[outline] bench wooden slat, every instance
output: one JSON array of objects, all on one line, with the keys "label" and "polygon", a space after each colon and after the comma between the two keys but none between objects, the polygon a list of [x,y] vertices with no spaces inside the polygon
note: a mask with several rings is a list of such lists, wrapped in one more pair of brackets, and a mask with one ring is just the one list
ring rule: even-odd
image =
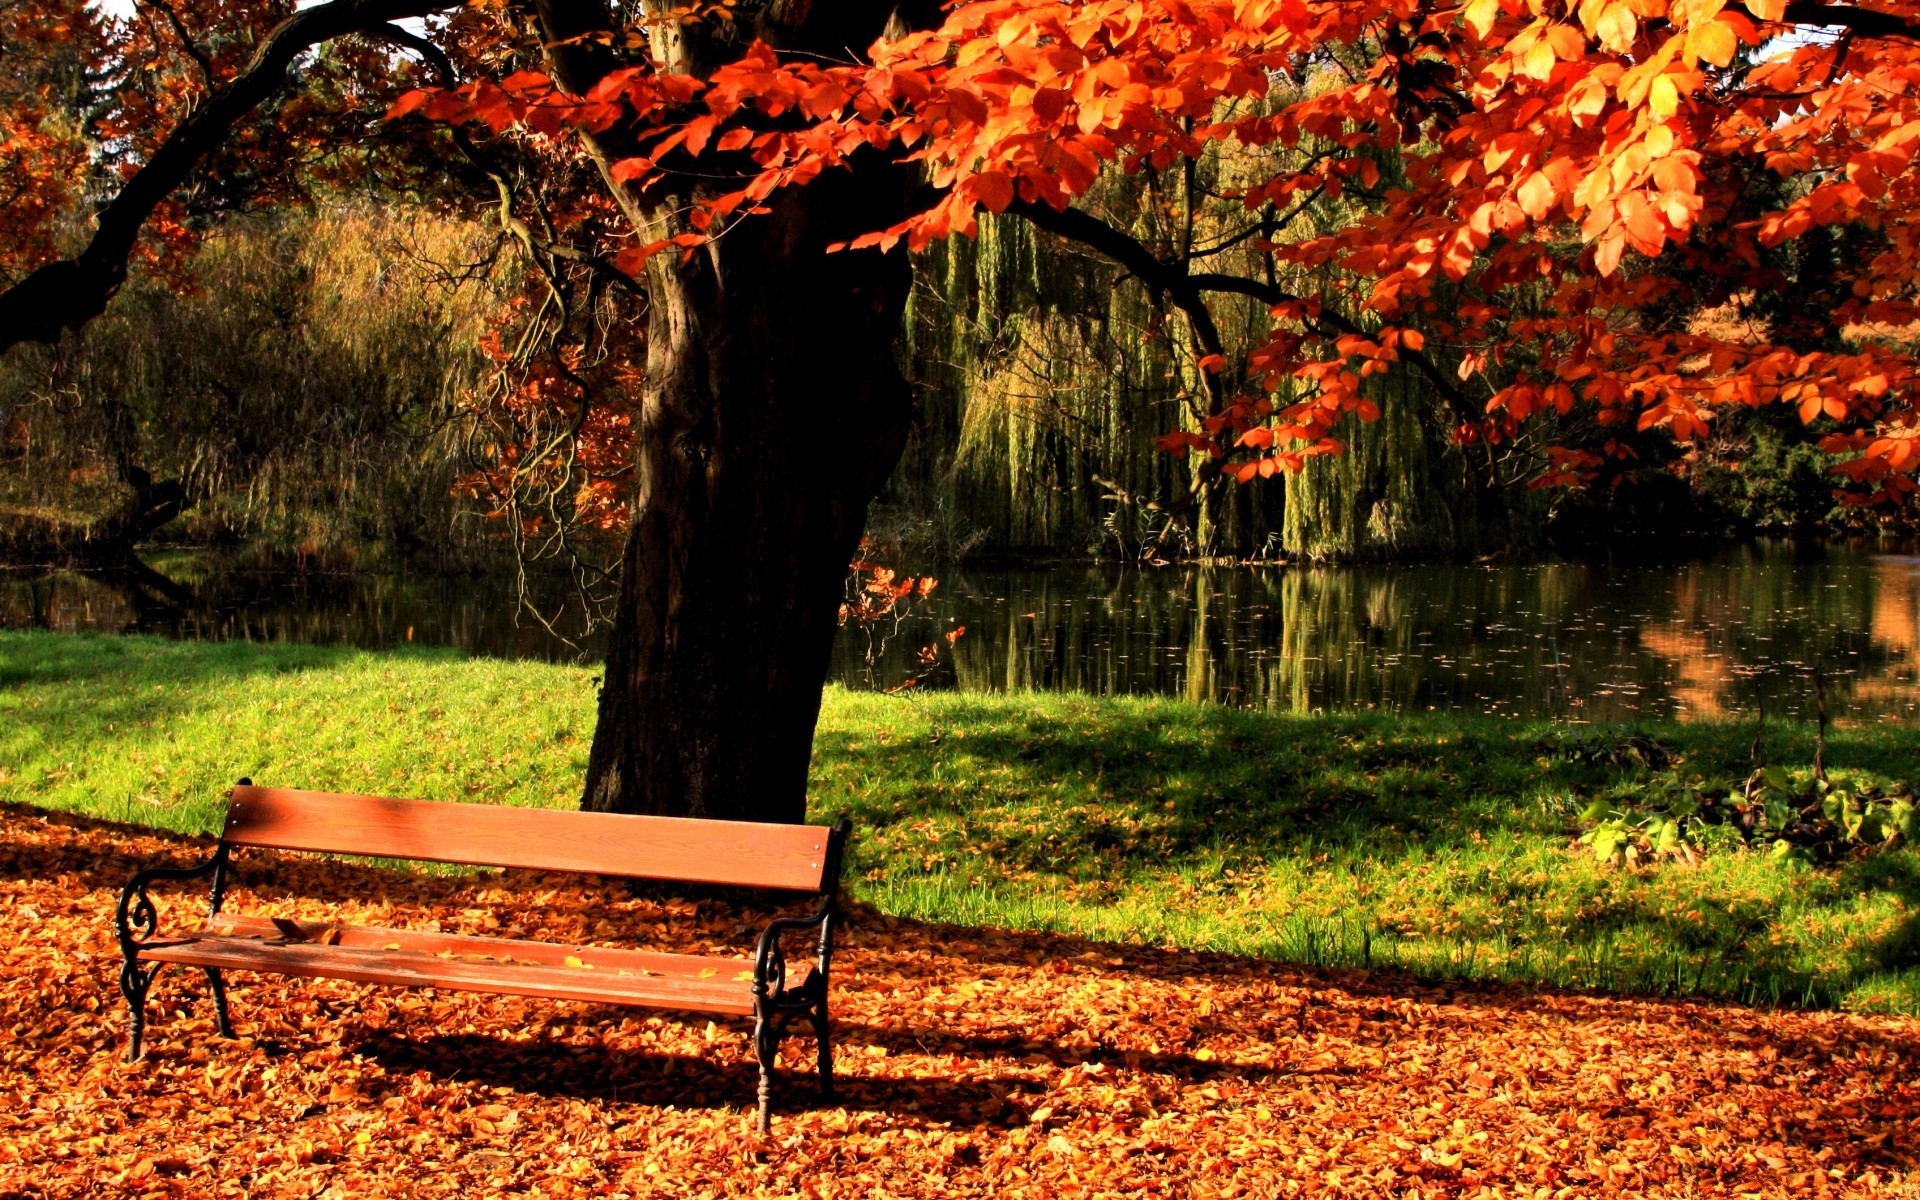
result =
[{"label": "bench wooden slat", "polygon": [[828,828],[433,802],[247,786],[233,788],[222,839],[232,845],[645,878],[679,882],[807,891],[819,891],[827,862]]},{"label": "bench wooden slat", "polygon": [[204,932],[204,936],[242,938],[282,943],[327,945],[366,950],[395,950],[436,955],[449,952],[458,956],[564,967],[570,957],[596,970],[701,980],[737,981],[752,969],[752,960],[742,957],[714,957],[522,940],[504,937],[467,935],[225,913],[214,916]]},{"label": "bench wooden slat", "polygon": [[729,978],[695,979],[655,974],[620,974],[618,970],[441,957],[426,952],[360,948],[304,942],[269,942],[250,938],[213,936],[149,943],[139,948],[139,959],[227,970],[250,970],[297,976],[334,978],[365,983],[440,988],[615,1005],[684,1009],[750,1015],[755,1010],[749,982]]}]

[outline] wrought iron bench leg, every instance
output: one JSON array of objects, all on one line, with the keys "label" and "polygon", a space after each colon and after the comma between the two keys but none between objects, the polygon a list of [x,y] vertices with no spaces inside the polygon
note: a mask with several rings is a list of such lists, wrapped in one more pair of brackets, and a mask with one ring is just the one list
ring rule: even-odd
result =
[{"label": "wrought iron bench leg", "polygon": [[761,1134],[769,1133],[772,1101],[772,1077],[777,1061],[778,1046],[780,1041],[779,1014],[764,1011],[757,1019],[754,1034],[754,1045],[759,1071],[757,1096],[758,1106],[757,1128]]},{"label": "wrought iron bench leg", "polygon": [[224,1038],[233,1040],[236,1036],[230,1020],[228,1000],[222,976],[217,968],[207,967],[202,968],[208,980],[215,1008],[217,1033]]},{"label": "wrought iron bench leg", "polygon": [[144,1010],[145,1000],[155,978],[165,964],[157,963],[144,969],[136,959],[129,958],[124,961],[120,977],[120,988],[129,1008],[129,1044],[126,1061],[135,1063],[141,1059],[145,1019]]},{"label": "wrought iron bench leg", "polygon": [[832,1102],[835,1098],[832,1051],[826,990],[823,986],[819,991],[811,1019],[817,1042],[820,1094],[823,1101]]}]

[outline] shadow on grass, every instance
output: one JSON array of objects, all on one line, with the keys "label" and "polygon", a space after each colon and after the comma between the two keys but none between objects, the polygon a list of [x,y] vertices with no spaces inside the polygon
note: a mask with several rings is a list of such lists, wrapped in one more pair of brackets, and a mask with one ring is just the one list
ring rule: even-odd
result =
[{"label": "shadow on grass", "polygon": [[[14,707],[11,732],[0,728],[0,766],[41,775],[40,786],[61,787],[61,778],[76,767],[124,771],[131,756],[174,740],[182,724],[219,716],[219,704],[250,706],[245,687],[256,678],[336,670],[364,653],[353,648],[288,644],[198,643],[97,634],[40,634],[0,633],[0,717]],[[408,651],[401,656],[424,659],[449,657],[446,652]],[[217,700],[211,693],[238,685],[242,695]]]},{"label": "shadow on grass", "polygon": [[[92,749],[102,743],[124,739],[137,729],[165,736],[164,722],[206,714],[204,688],[244,684],[253,679],[332,671],[367,658],[370,652],[352,647],[294,643],[194,642],[93,633],[59,634],[0,633],[0,695],[11,689],[38,688],[32,720],[42,739]],[[462,657],[450,649],[408,648],[379,651],[380,657],[398,662],[453,662]]]},{"label": "shadow on grass", "polygon": [[[443,649],[413,648],[375,653],[344,646],[238,642],[200,643],[115,635],[0,632],[0,798],[30,800],[46,806],[189,831],[217,830],[225,792],[242,775],[268,783],[368,792],[404,787],[404,777],[453,793],[501,777],[487,766],[513,746],[515,761],[549,776],[569,764],[566,750],[540,755],[553,732],[527,711],[499,717],[501,680],[486,682],[494,668]],[[395,695],[398,680],[413,688],[413,695]]]},{"label": "shadow on grass", "polygon": [[[1603,869],[1575,840],[1586,801],[1645,768],[1558,755],[1552,726],[1443,716],[1407,719],[1366,713],[1291,716],[1159,703],[994,699],[942,695],[887,709],[871,702],[871,722],[842,722],[816,739],[815,802],[822,813],[847,805],[867,842],[855,845],[855,871],[897,911],[993,924],[1126,931],[1105,915],[1126,904],[1148,923],[1141,933],[1319,965],[1395,965],[1439,976],[1519,978],[1653,995],[1705,994],[1762,1003],[1836,1004],[1862,983],[1919,966],[1920,858],[1906,848],[1798,878],[1753,854],[1715,853],[1704,868]],[[1737,779],[1746,772],[1752,730],[1732,725],[1659,726],[1684,776]],[[1830,741],[1828,763],[1911,772],[1911,733],[1843,730]],[[1803,730],[1775,727],[1767,746],[1777,762],[1812,754]],[[1824,930],[1851,922],[1855,936],[1832,938]]]},{"label": "shadow on grass", "polygon": [[[1018,699],[945,695],[900,705],[902,737],[878,738],[869,730],[824,729],[815,740],[816,761],[829,770],[854,771],[886,805],[854,803],[869,826],[934,817],[976,817],[998,806],[1040,801],[1057,821],[1000,845],[1016,867],[1044,865],[1058,855],[1036,842],[1070,843],[1130,866],[1160,866],[1227,847],[1243,854],[1312,852],[1335,845],[1386,856],[1479,843],[1496,834],[1572,833],[1577,805],[1546,808],[1525,803],[1544,792],[1587,795],[1635,775],[1633,769],[1565,760],[1555,754],[1553,724],[1439,715],[1409,718],[1360,711],[1306,715],[1253,712],[1216,706],[1035,697],[1031,713],[1021,713]],[[1752,730],[1734,725],[1663,726],[1659,735],[1679,742],[1684,775],[1745,776]],[[1912,775],[1912,739],[1847,729],[1829,739],[1828,764]],[[1774,727],[1767,747],[1775,762],[1811,761],[1811,731]],[[966,787],[968,770],[984,772],[983,787]]]}]

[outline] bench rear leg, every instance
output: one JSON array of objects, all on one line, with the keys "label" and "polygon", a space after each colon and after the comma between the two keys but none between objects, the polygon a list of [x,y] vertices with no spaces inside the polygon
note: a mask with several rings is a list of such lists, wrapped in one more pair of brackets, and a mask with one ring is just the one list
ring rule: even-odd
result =
[{"label": "bench rear leg", "polygon": [[832,1052],[829,1017],[825,990],[823,987],[810,1017],[814,1030],[817,1044],[820,1093],[823,1100],[829,1102],[835,1099]]},{"label": "bench rear leg", "polygon": [[223,1038],[234,1039],[236,1035],[231,1023],[227,995],[221,973],[217,968],[202,968],[208,980],[215,1007],[217,1033]]}]

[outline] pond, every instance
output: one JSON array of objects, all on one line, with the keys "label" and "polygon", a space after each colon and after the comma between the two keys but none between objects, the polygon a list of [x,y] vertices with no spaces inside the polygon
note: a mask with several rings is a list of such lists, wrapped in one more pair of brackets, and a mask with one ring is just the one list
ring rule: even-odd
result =
[{"label": "pond", "polygon": [[[1169,694],[1200,701],[1294,711],[1343,708],[1481,713],[1585,723],[1672,717],[1691,719],[1810,713],[1817,673],[1836,720],[1920,722],[1920,556],[1855,545],[1807,546],[1763,542],[1681,565],[1565,561],[1523,565],[1451,565],[1125,570],[1075,566],[1046,569],[955,569],[898,624],[844,628],[836,649],[834,675],[851,687],[1073,691],[1097,694]],[[72,574],[0,576],[0,627],[153,631],[183,638],[316,641],[378,647],[405,644],[453,645],[473,654],[567,658],[595,656],[599,637],[568,642],[517,614],[510,579],[266,571],[218,556],[171,551],[150,560],[179,590],[169,596]]]}]

